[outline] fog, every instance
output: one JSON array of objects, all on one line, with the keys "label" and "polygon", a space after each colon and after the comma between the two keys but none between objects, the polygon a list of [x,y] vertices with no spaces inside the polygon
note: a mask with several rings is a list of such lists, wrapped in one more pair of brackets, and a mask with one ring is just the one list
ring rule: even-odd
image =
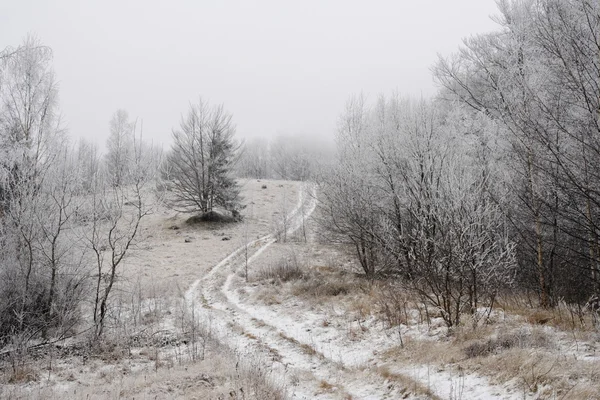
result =
[{"label": "fog", "polygon": [[222,103],[232,113],[241,137],[272,136],[280,134],[309,135],[331,137],[346,99],[350,94],[362,91],[371,96],[397,89],[402,95],[429,96],[436,90],[428,69],[439,54],[451,54],[466,36],[495,29],[495,23],[488,17],[496,12],[494,0],[366,1],[262,1],[258,2],[228,1],[116,1],[86,2],[77,0],[45,1],[4,1],[0,2],[0,48],[19,45],[26,34],[33,33],[54,50],[54,66],[60,86],[60,102],[64,125],[74,137],[84,137],[103,145],[108,135],[108,122],[113,112],[121,107],[143,120],[144,136],[158,143],[168,143],[171,131],[190,102],[202,97],[214,103]]}]

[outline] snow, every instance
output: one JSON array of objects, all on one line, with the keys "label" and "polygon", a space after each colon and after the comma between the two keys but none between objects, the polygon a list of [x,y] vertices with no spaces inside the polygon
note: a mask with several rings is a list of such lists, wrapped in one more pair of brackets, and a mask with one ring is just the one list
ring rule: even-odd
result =
[{"label": "snow", "polygon": [[[351,397],[355,399],[388,399],[405,398],[406,382],[415,381],[442,399],[522,399],[524,394],[514,389],[515,383],[499,385],[482,376],[461,369],[456,364],[440,365],[405,364],[399,361],[390,362],[384,355],[390,349],[397,348],[399,344],[398,328],[386,329],[375,316],[352,317],[335,304],[310,305],[298,298],[288,296],[279,304],[266,305],[252,296],[265,288],[257,284],[249,285],[244,281],[245,255],[247,249],[249,265],[257,264],[269,257],[269,252],[276,248],[277,239],[268,223],[268,215],[264,213],[255,218],[256,224],[249,235],[238,230],[233,234],[246,240],[222,242],[215,232],[193,231],[185,232],[195,240],[202,240],[199,246],[186,245],[178,232],[166,230],[152,232],[155,237],[151,243],[157,251],[150,250],[151,261],[142,254],[132,270],[151,283],[158,285],[169,279],[188,289],[178,298],[183,301],[185,312],[192,313],[202,328],[227,346],[248,366],[258,363],[271,368],[272,379],[285,387],[289,397],[295,399],[338,399]],[[309,184],[299,184],[297,205],[287,213],[289,218],[287,234],[291,236],[316,209],[316,187]],[[140,310],[158,308],[169,311],[156,328],[167,336],[181,330],[176,318],[182,311],[172,291],[157,305],[156,296],[140,301]],[[582,360],[598,361],[599,355],[593,343],[569,340],[568,333],[551,331],[558,339],[558,351]],[[415,324],[401,325],[403,337],[422,342],[438,341],[445,332],[443,322],[434,320],[431,326]],[[166,235],[172,235],[173,248],[165,249],[158,247]],[[52,383],[65,394],[74,384],[57,382]],[[385,370],[392,374],[405,376],[407,381],[398,381],[380,371]],[[134,372],[149,367],[145,365],[126,364]],[[257,191],[267,202],[273,194]],[[107,367],[107,374],[113,374],[116,366]],[[411,394],[408,398],[425,398]],[[151,272],[145,268],[153,265]]]},{"label": "snow", "polygon": [[501,399],[513,399],[517,400],[523,398],[522,393],[510,393],[506,387],[492,384],[486,378],[455,369],[452,366],[445,370],[430,366],[413,366],[404,368],[390,369],[395,373],[400,373],[422,383],[430,390],[442,399],[496,400]]},{"label": "snow", "polygon": [[[246,335],[231,340],[236,347],[253,345],[246,337],[256,338],[265,347],[277,353],[282,372],[303,375],[298,371],[310,371],[312,377],[295,387],[292,394],[292,398],[328,398],[333,394],[318,390],[317,382],[321,381],[340,387],[346,393],[354,398],[367,399],[396,398],[399,388],[389,384],[387,380],[373,372],[379,364],[376,355],[397,344],[397,339],[382,329],[375,328],[376,321],[362,321],[369,330],[363,339],[353,341],[334,327],[322,327],[322,321],[329,316],[316,310],[302,309],[287,304],[268,306],[245,303],[236,288],[244,284],[236,272],[244,267],[245,260],[239,260],[246,246],[241,246],[221,261],[204,277],[196,281],[186,293],[186,299],[190,302],[201,285],[202,296],[221,314],[215,314],[221,335],[225,337],[232,321]],[[503,387],[492,385],[484,378],[463,372],[435,370],[426,366],[396,367],[392,372],[407,376],[425,385],[442,399],[468,398],[473,399],[509,399],[516,398]],[[290,227],[287,233],[291,234],[302,225],[302,218],[307,218],[316,208],[316,194],[313,186],[308,197],[304,188],[300,192],[298,204],[292,214]],[[249,243],[248,248],[254,250],[247,263],[252,264],[276,241],[273,235],[267,235]],[[220,300],[215,287],[219,287],[225,298]],[[415,335],[422,335],[422,332],[410,332]]]}]

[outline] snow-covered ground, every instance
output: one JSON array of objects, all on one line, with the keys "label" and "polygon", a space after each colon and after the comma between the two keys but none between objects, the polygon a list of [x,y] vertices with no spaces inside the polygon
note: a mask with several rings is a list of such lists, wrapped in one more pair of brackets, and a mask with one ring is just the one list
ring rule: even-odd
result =
[{"label": "snow-covered ground", "polygon": [[[237,370],[258,371],[293,399],[482,399],[546,398],[538,393],[525,390],[518,379],[498,380],[496,372],[473,368],[474,362],[466,363],[441,357],[431,361],[412,357],[409,350],[400,347],[400,332],[404,340],[444,352],[444,346],[453,346],[446,338],[443,324],[437,321],[428,326],[414,322],[389,329],[373,314],[356,316],[349,312],[344,296],[310,300],[291,294],[294,285],[272,287],[256,279],[257,271],[279,256],[285,246],[282,239],[306,229],[306,223],[317,207],[316,187],[312,184],[293,182],[265,182],[247,181],[245,191],[251,212],[245,223],[211,230],[185,225],[181,216],[174,216],[165,210],[151,217],[145,224],[146,244],[129,258],[125,276],[145,293],[139,304],[141,310],[161,309],[152,331],[154,336],[179,342],[164,346],[144,363],[133,356],[143,356],[149,348],[133,348],[131,357],[109,365],[100,363],[94,369],[79,360],[69,367],[69,360],[58,361],[63,372],[50,371],[46,381],[56,398],[86,393],[81,388],[112,382],[120,375],[120,396],[142,398],[192,397],[193,392],[203,393],[188,382],[210,381],[212,385],[236,385],[232,377],[220,380],[181,361],[183,348],[189,350],[190,344],[181,345],[181,337],[189,334],[182,325],[191,321],[206,334],[216,339],[227,352],[226,357],[236,361],[228,367],[234,378]],[[571,339],[569,334],[545,327],[545,334],[555,339],[552,348],[542,349],[558,356],[587,363],[592,367],[598,365],[599,355],[593,342]],[[300,252],[310,247],[325,255],[328,249],[319,249],[313,234],[309,234],[306,246],[296,246],[294,251]],[[265,302],[260,297],[269,290],[281,291],[275,301]],[[96,390],[94,398],[112,397],[115,392]],[[38,382],[29,383],[29,392],[36,399],[35,390],[41,388]],[[389,352],[400,352],[401,357],[391,357]],[[166,367],[170,373],[158,372]],[[246,270],[251,278],[246,281]]]},{"label": "snow-covered ground", "polygon": [[[234,323],[263,347],[276,351],[279,356],[278,363],[283,364],[282,372],[293,376],[291,384],[296,387],[291,392],[292,398],[326,398],[344,396],[359,399],[399,398],[404,388],[391,383],[388,376],[378,375],[378,354],[383,354],[387,349],[398,345],[397,339],[382,329],[368,329],[372,333],[359,341],[353,341],[334,327],[323,327],[322,321],[331,316],[309,309],[300,310],[284,305],[268,306],[245,302],[240,295],[240,290],[244,291],[244,280],[241,274],[246,266],[243,254],[245,245],[234,251],[219,263],[204,277],[194,282],[186,294],[188,301],[194,296],[201,295],[211,307],[222,311],[213,318]],[[479,399],[518,398],[503,387],[489,384],[488,379],[464,372],[442,371],[425,366],[395,367],[392,372],[396,375],[400,374],[423,385],[440,398],[447,399],[468,398]],[[308,218],[316,208],[316,195],[314,187],[304,186],[299,192],[298,204],[292,213],[288,236],[302,225],[302,218]],[[247,264],[259,263],[262,253],[276,241],[273,236],[269,235],[250,242],[252,253]],[[319,393],[319,382],[325,382],[338,389],[333,393]],[[247,340],[236,338],[238,345],[248,346]],[[297,382],[298,376],[303,378]]]}]

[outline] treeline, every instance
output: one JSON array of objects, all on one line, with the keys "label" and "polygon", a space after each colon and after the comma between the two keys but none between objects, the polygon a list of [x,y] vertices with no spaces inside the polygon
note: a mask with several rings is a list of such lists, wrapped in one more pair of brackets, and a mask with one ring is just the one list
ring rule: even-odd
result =
[{"label": "treeline", "polygon": [[325,160],[330,160],[334,153],[334,144],[310,136],[292,135],[280,135],[274,138],[268,139],[259,137],[251,139],[245,142],[241,150],[236,166],[236,175],[243,178],[276,179],[302,181],[315,180]]},{"label": "treeline", "polygon": [[160,160],[160,153],[141,141],[140,131],[123,111],[116,112],[110,124],[111,133],[106,156],[102,157],[96,147],[82,141],[73,146],[61,124],[58,106],[58,90],[51,64],[53,51],[30,36],[21,46],[0,52],[0,249],[0,346],[11,344],[16,348],[35,339],[59,338],[74,334],[79,329],[82,315],[89,315],[88,331],[98,338],[102,334],[110,310],[109,303],[120,265],[138,236],[140,220],[152,207],[143,192],[151,190]]},{"label": "treeline", "polygon": [[439,59],[432,71],[441,88],[435,100],[410,100],[394,94],[369,104],[362,95],[352,97],[338,123],[336,167],[324,174],[321,194],[325,221],[332,234],[352,245],[365,274],[391,276],[439,310],[449,326],[459,324],[461,315],[475,313],[479,307],[492,307],[498,294],[508,290],[537,294],[540,306],[551,307],[561,300],[582,304],[600,289],[600,41],[600,8],[594,0],[499,1],[498,31],[469,38],[455,55]]},{"label": "treeline", "polygon": [[174,144],[164,158],[161,150],[142,140],[141,123],[131,119],[125,110],[116,110],[108,124],[109,134],[105,154],[101,154],[97,146],[84,140],[70,141],[60,119],[57,86],[52,68],[52,50],[29,36],[20,47],[3,49],[0,57],[0,349],[8,345],[12,354],[27,348],[33,342],[45,342],[83,333],[92,339],[99,339],[115,322],[114,296],[126,256],[143,237],[140,226],[142,219],[163,203],[187,212],[209,212],[216,206],[238,215],[240,208],[239,189],[231,174],[239,147],[233,136],[235,132],[230,116],[221,106],[213,107],[202,101],[181,118],[180,129],[173,131]]}]

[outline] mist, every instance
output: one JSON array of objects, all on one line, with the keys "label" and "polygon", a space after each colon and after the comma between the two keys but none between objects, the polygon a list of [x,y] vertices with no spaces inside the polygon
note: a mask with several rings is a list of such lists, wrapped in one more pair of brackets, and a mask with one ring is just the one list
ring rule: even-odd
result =
[{"label": "mist", "polygon": [[103,146],[108,136],[108,122],[113,112],[123,109],[143,121],[143,137],[158,144],[170,144],[170,134],[191,102],[196,102],[201,97],[215,104],[222,103],[232,113],[239,138],[291,135],[332,138],[337,119],[349,94],[362,92],[374,95],[395,89],[406,95],[428,97],[436,91],[429,71],[438,54],[450,54],[467,36],[492,30],[495,24],[489,17],[497,11],[494,0],[429,1],[413,2],[379,1],[280,2],[276,1],[244,2],[178,1],[174,2],[130,1],[83,2],[71,0],[49,2],[33,1],[0,3],[0,48],[18,45],[29,32],[53,49],[53,63],[59,85],[62,120],[73,138],[83,137]]}]

